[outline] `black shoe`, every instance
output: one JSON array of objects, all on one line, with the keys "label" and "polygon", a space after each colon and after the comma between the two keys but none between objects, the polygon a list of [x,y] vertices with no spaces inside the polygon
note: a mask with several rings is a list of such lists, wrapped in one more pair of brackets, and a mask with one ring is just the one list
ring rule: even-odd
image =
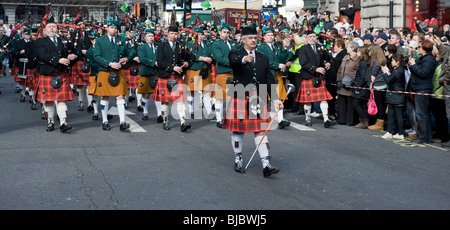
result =
[{"label": "black shoe", "polygon": [[311,120],[307,120],[305,124],[307,126],[312,126]]},{"label": "black shoe", "polygon": [[93,105],[89,105],[87,108],[87,112],[91,112],[90,113],[94,112],[94,110]]},{"label": "black shoe", "polygon": [[96,113],[92,116],[92,120],[94,120],[94,121],[99,119],[99,115]]},{"label": "black shoe", "polygon": [[48,123],[46,131],[49,132],[53,131],[54,129],[54,123]]},{"label": "black shoe", "polygon": [[16,87],[15,93],[20,93],[21,89],[20,91],[20,88]]},{"label": "black shoe", "polygon": [[163,119],[162,115],[159,115],[157,119],[157,123],[163,123],[164,119]]},{"label": "black shoe", "polygon": [[20,102],[25,102],[25,96],[22,95],[20,99]]},{"label": "black shoe", "polygon": [[142,116],[142,120],[148,120],[148,114],[145,114],[145,112]]},{"label": "black shoe", "polygon": [[242,161],[241,161],[237,163],[235,163],[235,171],[239,173],[245,173],[245,169],[243,167]]},{"label": "black shoe", "polygon": [[291,122],[287,120],[283,120],[279,123],[278,128],[281,129],[282,129],[290,125],[291,123]]},{"label": "black shoe", "polygon": [[185,132],[192,127],[191,126],[189,123],[183,123],[181,126],[181,132]]},{"label": "black shoe", "polygon": [[221,122],[217,122],[216,126],[219,128],[223,128],[222,125],[223,125],[223,121],[219,121]]},{"label": "black shoe", "polygon": [[107,131],[111,130],[110,125],[108,122],[104,122],[102,126],[102,129]]},{"label": "black shoe", "polygon": [[142,112],[143,112],[143,110],[142,106],[137,106],[137,111]]},{"label": "black shoe", "polygon": [[130,125],[128,123],[124,122],[123,121],[120,125],[120,131],[124,131],[130,128]]},{"label": "black shoe", "polygon": [[25,92],[25,95],[29,95],[29,91],[27,89]]},{"label": "black shoe", "polygon": [[324,126],[325,128],[329,128],[329,127],[334,125],[337,123],[329,119],[328,120],[324,122]]},{"label": "black shoe", "polygon": [[31,108],[31,110],[37,110],[37,106],[36,103],[32,103]]},{"label": "black shoe", "polygon": [[78,106],[78,111],[84,111],[84,107],[80,102],[79,108]]},{"label": "black shoe", "polygon": [[113,115],[109,114],[107,116],[107,120],[109,121],[113,119]]},{"label": "black shoe", "polygon": [[129,102],[133,102],[135,99],[135,97],[131,96],[130,96],[128,100]]},{"label": "black shoe", "polygon": [[67,132],[67,131],[72,129],[72,127],[68,124],[66,122],[64,123],[60,126],[60,131],[63,133]]},{"label": "black shoe", "polygon": [[269,164],[270,165],[268,165],[263,169],[263,173],[264,177],[267,177],[273,174],[275,174],[279,172],[279,169],[276,168]]},{"label": "black shoe", "polygon": [[166,130],[170,130],[171,129],[168,122],[163,124],[163,129]]}]

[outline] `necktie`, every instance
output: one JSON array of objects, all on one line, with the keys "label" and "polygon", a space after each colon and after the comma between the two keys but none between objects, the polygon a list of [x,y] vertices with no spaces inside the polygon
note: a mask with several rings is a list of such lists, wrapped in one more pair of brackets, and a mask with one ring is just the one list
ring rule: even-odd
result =
[{"label": "necktie", "polygon": [[317,54],[317,51],[315,46],[313,45],[312,47],[315,54]]},{"label": "necktie", "polygon": [[115,38],[111,37],[111,44],[115,45],[113,44],[115,44],[114,39]]},{"label": "necktie", "polygon": [[57,38],[55,36],[53,39],[54,44],[57,46],[58,45]]},{"label": "necktie", "polygon": [[[256,57],[252,60],[252,64],[255,65],[255,61]],[[251,51],[250,54],[254,55],[254,51]]]},{"label": "necktie", "polygon": [[172,45],[172,51],[175,51],[175,44],[177,43],[173,42]]}]

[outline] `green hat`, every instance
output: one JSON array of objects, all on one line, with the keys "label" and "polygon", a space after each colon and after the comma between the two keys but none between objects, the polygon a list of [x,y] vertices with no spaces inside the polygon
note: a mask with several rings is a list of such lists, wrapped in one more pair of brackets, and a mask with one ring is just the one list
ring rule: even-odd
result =
[{"label": "green hat", "polygon": [[204,34],[204,32],[203,28],[197,28],[194,30],[198,33],[200,33]]},{"label": "green hat", "polygon": [[114,20],[110,21],[108,21],[107,26],[117,26],[115,27],[120,28],[120,26],[118,22]]},{"label": "green hat", "polygon": [[32,33],[31,29],[27,29],[29,28],[25,29],[24,30],[24,34],[31,35],[31,31]]},{"label": "green hat", "polygon": [[266,27],[263,31],[263,33],[264,35],[270,33],[275,33],[274,29],[272,28],[268,28]]},{"label": "green hat", "polygon": [[227,29],[231,31],[231,28],[229,24],[223,24],[220,29],[220,31],[224,29]]},{"label": "green hat", "polygon": [[153,29],[146,29],[144,33],[146,34],[144,35],[151,34],[155,35],[155,33]]}]

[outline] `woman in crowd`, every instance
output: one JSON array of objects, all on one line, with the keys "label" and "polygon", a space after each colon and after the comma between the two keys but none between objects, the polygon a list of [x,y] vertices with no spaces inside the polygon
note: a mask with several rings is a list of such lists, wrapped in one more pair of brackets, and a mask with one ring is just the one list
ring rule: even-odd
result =
[{"label": "woman in crowd", "polygon": [[357,42],[349,42],[347,50],[347,53],[343,59],[338,71],[337,76],[338,88],[337,95],[338,93],[337,106],[337,114],[338,112],[337,123],[340,124],[346,124],[350,126],[355,126],[355,119],[353,105],[353,97],[351,97],[352,89],[341,84],[340,83],[343,79],[345,75],[349,76],[354,80],[356,76],[358,65],[360,61],[360,58],[357,53],[359,45]]},{"label": "woman in crowd", "polygon": [[[430,100],[430,108],[435,119],[435,130],[433,142],[436,143],[444,143],[449,141],[448,130],[448,120],[447,118],[445,101],[443,96],[432,96]],[[450,54],[449,49],[442,49],[438,50],[438,49],[435,45],[432,52],[436,60],[437,64],[432,80],[433,85],[433,89],[432,94],[439,95],[444,95],[444,86],[439,83],[439,78],[441,74],[443,65],[442,63],[443,59],[442,57],[448,57]]]},{"label": "woman in crowd", "polygon": [[404,71],[406,66],[405,61],[403,55],[395,54],[391,57],[392,61],[391,62],[392,70],[389,69],[387,65],[382,67],[383,76],[388,86],[390,91],[387,96],[386,101],[388,108],[388,119],[387,132],[381,137],[384,139],[388,139],[392,138],[397,139],[404,139],[405,132],[404,131],[404,110],[406,102],[406,98],[405,94],[392,92],[393,91],[403,91],[405,84],[405,80]]},{"label": "woman in crowd", "polygon": [[[353,106],[359,117],[359,123],[354,127],[357,128],[366,129],[369,125],[367,109],[367,103],[370,95],[368,89],[362,89],[354,88],[352,93],[353,101]],[[367,88],[369,87],[370,77],[368,74],[369,66],[369,52],[367,46],[362,46],[358,48],[357,54],[360,58],[360,62],[357,69],[354,86],[356,87]]]},{"label": "woman in crowd", "polygon": [[376,45],[373,45],[369,47],[370,62],[369,60],[370,75],[371,79],[370,84],[370,88],[374,88],[374,95],[376,104],[378,111],[375,116],[377,120],[375,124],[368,127],[368,129],[372,130],[376,130],[383,131],[384,129],[384,123],[386,115],[385,114],[385,104],[386,92],[382,91],[387,89],[387,85],[385,80],[383,76],[383,72],[381,71],[381,67],[386,65],[387,61],[380,46]]}]

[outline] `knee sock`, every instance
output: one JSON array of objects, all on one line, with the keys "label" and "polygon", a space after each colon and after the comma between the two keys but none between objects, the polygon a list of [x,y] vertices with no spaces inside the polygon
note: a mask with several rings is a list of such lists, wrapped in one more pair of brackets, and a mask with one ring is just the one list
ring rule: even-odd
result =
[{"label": "knee sock", "polygon": [[143,112],[144,114],[148,114],[148,108],[150,99],[148,99],[142,98],[141,101],[142,99],[143,108]]},{"label": "knee sock", "polygon": [[44,104],[44,110],[47,114],[47,117],[48,123],[54,123],[54,118],[55,110],[54,105],[48,106],[45,105],[45,102]]},{"label": "knee sock", "polygon": [[222,120],[222,113],[223,105],[222,103],[218,103],[216,100],[215,109],[215,110],[217,122],[221,122]]},{"label": "knee sock", "polygon": [[237,163],[240,161],[242,161],[242,146],[243,142],[244,134],[240,134],[232,133],[231,140],[231,141],[235,155],[235,163]]},{"label": "knee sock", "polygon": [[204,93],[203,96],[203,101],[204,107],[206,111],[206,115],[212,114],[211,113],[212,111],[212,107],[210,94],[208,91],[208,93]]},{"label": "knee sock", "polygon": [[328,120],[328,102],[326,101],[322,101],[320,104],[320,109],[321,109],[324,121],[324,122]]},{"label": "knee sock", "polygon": [[154,101],[155,107],[156,107],[157,115],[158,116],[162,115],[161,114],[161,102],[157,101]]},{"label": "knee sock", "polygon": [[189,110],[188,109],[190,115],[191,114],[194,112],[193,103],[194,97],[192,96],[187,96],[187,102]]},{"label": "knee sock", "polygon": [[137,107],[140,106],[141,106],[142,98],[143,100],[142,94],[140,94],[136,93],[136,97]]},{"label": "knee sock", "polygon": [[185,118],[186,108],[184,104],[185,103],[177,103],[177,111],[180,119],[180,123],[183,124],[185,122]]},{"label": "knee sock", "polygon": [[88,87],[86,87],[86,96],[88,105],[92,105],[93,95],[89,95],[88,92],[88,90],[89,92]]},{"label": "knee sock", "polygon": [[280,122],[284,120],[283,109],[280,109],[277,115],[277,118],[279,122]]},{"label": "knee sock", "polygon": [[[263,140],[262,137],[263,136],[256,136],[254,139],[256,147],[257,147],[260,141],[261,141],[261,144],[258,149],[259,154],[264,168],[269,164],[269,161],[267,157],[269,156],[269,147],[268,140],[267,136],[264,136]],[[262,141],[260,140],[262,139]]]},{"label": "knee sock", "polygon": [[57,108],[57,113],[60,120],[60,123],[61,125],[65,123],[66,121],[66,115],[67,117],[66,110],[67,112],[67,107],[64,103],[64,105],[59,105],[58,103]]},{"label": "knee sock", "polygon": [[116,99],[116,104],[118,109],[118,113],[120,122],[121,123],[125,122],[125,100],[123,99],[118,99],[117,101]]},{"label": "knee sock", "polygon": [[34,95],[35,97],[35,92],[32,90],[30,90],[29,93],[31,99],[34,104],[35,102],[35,98]]},{"label": "knee sock", "polygon": [[100,102],[100,107],[102,115],[102,119],[103,123],[108,122],[108,118],[107,117],[109,110],[109,99],[108,101],[102,100]]},{"label": "knee sock", "polygon": [[168,105],[164,104],[161,104],[161,115],[163,116],[164,120],[164,122],[168,122],[168,118],[169,112]]},{"label": "knee sock", "polygon": [[23,85],[19,85],[19,87],[21,91],[22,96],[25,96],[25,87]]},{"label": "knee sock", "polygon": [[98,104],[97,99],[98,101],[98,96],[91,96],[91,100],[90,102],[92,105],[94,110],[94,114],[98,114]]},{"label": "knee sock", "polygon": [[77,87],[76,90],[78,98],[79,103],[83,103],[83,97],[84,93],[83,92],[83,88],[81,88]]},{"label": "knee sock", "polygon": [[306,116],[306,120],[310,120],[311,108],[313,106],[309,105],[306,105],[305,103],[304,107],[304,111]]}]

